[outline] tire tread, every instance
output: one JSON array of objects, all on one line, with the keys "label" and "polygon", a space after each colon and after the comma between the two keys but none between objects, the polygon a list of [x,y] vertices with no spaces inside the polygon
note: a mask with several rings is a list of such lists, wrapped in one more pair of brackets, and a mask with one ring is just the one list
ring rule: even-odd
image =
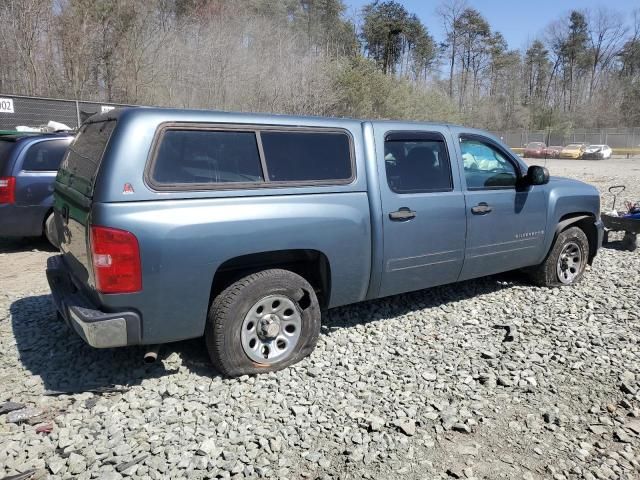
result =
[{"label": "tire tread", "polygon": [[[552,246],[545,260],[540,264],[527,271],[532,282],[537,285],[543,287],[549,287],[570,286],[559,281],[556,272],[556,267],[557,257],[566,239],[575,237],[582,243],[587,246],[587,249],[583,251],[584,256],[588,254],[588,238],[583,230],[579,227],[570,225],[564,230],[559,233]],[[585,265],[582,272],[572,284],[580,282],[583,277]]]},{"label": "tire tread", "polygon": [[[243,368],[233,364],[224,353],[228,334],[228,330],[223,319],[228,319],[234,313],[230,311],[247,288],[258,281],[269,278],[278,279],[292,279],[296,277],[300,284],[310,290],[317,309],[317,299],[313,290],[305,279],[290,271],[281,269],[269,269],[250,274],[233,283],[218,294],[211,304],[208,314],[205,332],[205,342],[212,361],[216,369],[225,376],[232,377],[247,373]],[[287,365],[294,363],[310,353],[315,346],[319,335],[319,328],[311,328],[311,335],[298,353],[293,357],[283,362]],[[267,366],[264,371],[272,371]]]}]

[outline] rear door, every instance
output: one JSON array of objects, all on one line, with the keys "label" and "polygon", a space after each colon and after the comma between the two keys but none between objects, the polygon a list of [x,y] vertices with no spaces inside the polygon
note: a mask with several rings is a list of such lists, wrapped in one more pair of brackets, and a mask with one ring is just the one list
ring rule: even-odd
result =
[{"label": "rear door", "polygon": [[519,161],[506,149],[488,137],[457,128],[453,131],[457,138],[457,148],[462,161],[467,209],[467,239],[464,266],[461,276],[461,280],[507,271],[535,264],[541,256],[546,225],[546,202],[545,186],[521,187],[519,179],[525,172]]},{"label": "rear door", "polygon": [[55,186],[54,207],[56,227],[61,249],[67,264],[78,279],[82,282],[88,282],[90,277],[90,264],[88,256],[88,239],[89,219],[95,182],[105,150],[116,124],[115,120],[84,124],[76,138],[70,146],[64,158],[57,176]]},{"label": "rear door", "polygon": [[461,187],[457,163],[452,160],[451,135],[447,127],[426,127],[412,126],[407,130],[397,129],[376,132],[376,146],[383,213],[384,259],[380,296],[386,296],[456,281],[463,265],[466,226],[464,197]]}]

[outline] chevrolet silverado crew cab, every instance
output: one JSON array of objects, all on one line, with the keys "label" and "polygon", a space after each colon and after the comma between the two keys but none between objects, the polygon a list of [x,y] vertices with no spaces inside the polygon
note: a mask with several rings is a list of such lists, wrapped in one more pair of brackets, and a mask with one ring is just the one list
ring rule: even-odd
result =
[{"label": "chevrolet silverado crew cab", "polygon": [[325,309],[516,269],[528,269],[536,283],[545,286],[564,286],[579,282],[601,244],[603,228],[599,216],[599,194],[595,187],[567,178],[550,178],[545,168],[526,165],[497,139],[483,131],[441,124],[314,118],[146,108],[132,108],[100,114],[84,124],[65,156],[55,184],[55,221],[62,254],[49,259],[47,275],[60,316],[89,344],[96,347],[157,344],[204,336],[213,363],[224,375],[233,376],[277,370],[296,362],[312,352],[320,331],[321,313]]}]

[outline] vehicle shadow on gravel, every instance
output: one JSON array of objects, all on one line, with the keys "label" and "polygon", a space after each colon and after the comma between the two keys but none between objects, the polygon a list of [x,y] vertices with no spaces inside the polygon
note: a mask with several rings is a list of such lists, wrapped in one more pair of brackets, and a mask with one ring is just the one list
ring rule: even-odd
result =
[{"label": "vehicle shadow on gravel", "polygon": [[4,238],[0,237],[0,254],[5,253],[12,253],[36,251],[50,252],[52,253],[57,251],[46,239],[38,237],[32,238]]},{"label": "vehicle shadow on gravel", "polygon": [[[333,330],[341,328],[349,328],[359,324],[367,323],[394,317],[429,308],[437,308],[452,303],[472,298],[480,295],[493,293],[516,286],[532,286],[525,273],[514,271],[494,275],[431,288],[370,301],[365,304],[358,304],[337,308],[329,311],[323,322],[323,333],[329,333]],[[369,305],[370,315],[366,318],[362,318],[362,305]]]},{"label": "vehicle shadow on gravel", "polygon": [[619,251],[622,252],[628,252],[628,251],[621,238],[619,239],[611,239],[606,243],[602,245],[602,248]]},{"label": "vehicle shadow on gravel", "polygon": [[[76,333],[61,320],[57,318],[50,294],[21,298],[10,305],[10,309],[13,329],[20,361],[27,370],[41,378],[44,390],[80,392],[115,385],[138,385],[144,380],[173,374],[178,371],[178,366],[166,368],[165,363],[159,360],[152,364],[144,364],[143,357],[146,350],[144,346],[107,349],[96,349],[87,345]],[[160,351],[159,358],[167,357],[174,352],[178,353],[182,364],[191,372],[210,378],[217,375],[210,362],[202,339],[198,339],[167,344]]]},{"label": "vehicle shadow on gravel", "polygon": [[[27,370],[41,378],[45,390],[79,392],[114,385],[137,385],[146,380],[176,373],[178,367],[166,367],[164,362],[158,361],[150,365],[143,364],[144,347],[97,349],[89,346],[61,320],[57,318],[50,294],[20,298],[10,306],[12,324],[20,361]],[[492,293],[518,285],[529,285],[522,273],[506,273],[497,275],[380,299],[330,310],[323,320],[323,334],[330,334],[334,329],[347,328],[428,308],[435,308],[484,294]],[[194,374],[209,378],[219,376],[210,361],[202,338],[163,345],[159,357],[165,358],[177,352],[181,364]],[[368,315],[363,315],[362,305],[367,305]]]}]

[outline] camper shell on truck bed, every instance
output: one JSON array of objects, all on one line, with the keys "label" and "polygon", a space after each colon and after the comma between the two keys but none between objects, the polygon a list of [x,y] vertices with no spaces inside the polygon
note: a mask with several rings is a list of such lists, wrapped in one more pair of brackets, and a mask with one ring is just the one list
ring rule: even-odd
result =
[{"label": "camper shell on truck bed", "polygon": [[63,255],[51,258],[47,272],[60,313],[86,341],[97,347],[163,343],[205,335],[212,358],[218,369],[229,375],[279,369],[300,359],[312,349],[319,331],[320,310],[513,269],[529,268],[539,283],[560,286],[578,281],[596,253],[602,237],[597,189],[578,181],[550,177],[543,167],[529,167],[500,141],[486,132],[453,125],[143,108],[114,110],[85,122],[64,160],[57,179],[54,209]]}]

